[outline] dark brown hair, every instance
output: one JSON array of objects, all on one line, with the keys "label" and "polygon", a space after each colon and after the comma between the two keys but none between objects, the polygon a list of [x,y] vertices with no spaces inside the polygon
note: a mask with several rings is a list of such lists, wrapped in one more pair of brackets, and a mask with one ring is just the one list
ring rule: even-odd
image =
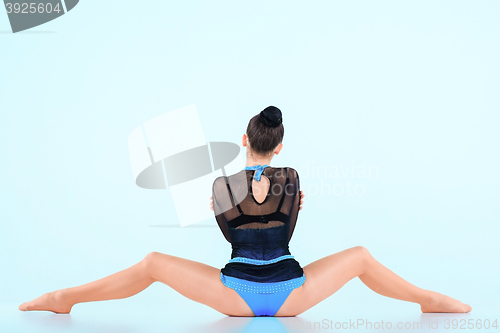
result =
[{"label": "dark brown hair", "polygon": [[273,151],[276,146],[282,142],[284,135],[284,127],[282,123],[282,115],[280,110],[273,106],[269,106],[258,114],[250,119],[246,133],[247,134],[251,149],[258,154],[265,155]]}]

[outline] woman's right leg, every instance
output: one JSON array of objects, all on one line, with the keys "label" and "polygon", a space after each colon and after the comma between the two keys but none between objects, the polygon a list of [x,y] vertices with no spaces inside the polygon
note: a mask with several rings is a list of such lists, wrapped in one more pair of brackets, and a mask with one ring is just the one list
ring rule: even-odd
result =
[{"label": "woman's right leg", "polygon": [[420,304],[422,312],[471,312],[471,307],[447,296],[428,290],[422,289],[408,282],[378,262],[365,247],[357,246],[331,255],[316,261],[304,267],[304,273],[307,279],[302,286],[293,291],[275,316],[286,316],[300,314],[333,294],[353,278],[357,277],[372,290],[384,296]]},{"label": "woman's right leg", "polygon": [[220,270],[209,265],[186,259],[156,252],[151,252],[140,262],[128,268],[98,280],[76,287],[68,288],[45,294],[38,298],[20,305],[19,309],[23,311],[38,310],[45,310],[60,313],[69,313],[74,305],[78,303],[127,298],[140,292],[156,281],[164,283],[191,300],[204,304],[226,315],[241,316],[254,316],[252,311],[236,291],[223,285],[220,279]]}]

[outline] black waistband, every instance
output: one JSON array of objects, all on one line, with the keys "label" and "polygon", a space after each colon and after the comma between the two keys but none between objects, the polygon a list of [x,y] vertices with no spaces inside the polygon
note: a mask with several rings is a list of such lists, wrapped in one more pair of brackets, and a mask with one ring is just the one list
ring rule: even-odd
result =
[{"label": "black waistband", "polygon": [[234,219],[228,222],[228,225],[233,228],[237,228],[239,226],[250,223],[254,222],[267,223],[270,221],[280,221],[284,223],[289,222],[289,216],[283,213],[278,211],[270,214],[262,215],[252,215],[242,214]]},{"label": "black waistband", "polygon": [[242,263],[228,263],[220,270],[224,275],[242,279],[249,281],[266,283],[273,282],[287,281],[288,280],[301,277],[304,273],[303,269],[300,265],[299,262],[294,259],[285,259],[273,264],[265,265],[254,265]]}]

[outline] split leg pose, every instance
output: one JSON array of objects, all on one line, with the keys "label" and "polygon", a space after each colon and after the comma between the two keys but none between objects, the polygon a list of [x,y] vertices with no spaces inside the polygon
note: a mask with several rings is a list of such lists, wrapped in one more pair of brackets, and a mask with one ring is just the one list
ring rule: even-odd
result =
[{"label": "split leg pose", "polygon": [[[23,311],[38,310],[45,310],[57,313],[69,313],[75,304],[86,302],[127,298],[140,292],[155,282],[162,282],[192,300],[207,305],[219,312],[231,316],[254,316],[253,312],[236,291],[223,285],[220,279],[220,269],[190,260],[156,252],[151,252],[142,261],[124,270],[88,284],[47,293],[38,298],[20,305],[19,309]],[[295,316],[307,310],[333,294],[349,281],[357,277],[372,290],[384,296],[420,304],[422,312],[470,312],[472,307],[457,300],[432,291],[419,288],[406,281],[381,264],[364,247],[358,246],[330,255],[303,267],[307,280],[302,286],[293,290],[275,316]]]},{"label": "split leg pose", "polygon": [[[377,261],[366,248],[359,246],[336,253],[314,262],[302,268],[289,252],[288,247],[302,203],[298,173],[295,169],[287,167],[274,168],[269,165],[274,155],[278,155],[283,147],[282,141],[284,132],[281,110],[273,106],[269,106],[250,120],[246,133],[242,137],[242,145],[247,148],[247,161],[244,170],[234,175],[216,178],[212,188],[213,200],[210,204],[220,228],[226,238],[233,246],[232,257],[236,252],[236,262],[229,262],[222,270],[197,262],[155,252],[150,253],[140,262],[129,268],[99,280],[81,286],[54,291],[19,306],[20,311],[44,310],[68,314],[76,303],[126,298],[142,291],[154,282],[162,282],[188,298],[211,307],[221,313],[232,316],[258,316],[262,315],[295,316],[307,310],[333,294],[349,281],[357,277],[372,290],[384,296],[419,304],[423,312],[470,312],[471,307],[447,296],[417,287],[403,279]],[[230,183],[241,184],[245,179],[248,191],[243,200],[235,204],[232,193],[245,187],[231,189]],[[266,255],[271,242],[279,256],[262,260]],[[259,268],[272,263],[275,270],[272,274]],[[240,259],[246,266],[245,270],[238,270]],[[269,283],[254,284],[267,279]],[[281,190],[276,193],[275,184]],[[236,247],[231,239],[236,239]],[[287,280],[279,279],[294,276]],[[234,179],[231,183],[228,178]]]}]

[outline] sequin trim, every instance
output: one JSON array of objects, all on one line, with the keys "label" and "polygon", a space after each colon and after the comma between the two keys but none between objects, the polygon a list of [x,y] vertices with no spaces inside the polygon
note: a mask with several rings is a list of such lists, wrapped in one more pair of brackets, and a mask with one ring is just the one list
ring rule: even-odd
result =
[{"label": "sequin trim", "polygon": [[294,255],[285,255],[269,260],[263,260],[253,259],[242,257],[236,257],[232,259],[229,260],[230,263],[236,262],[257,265],[265,265],[275,263],[285,259],[294,259]]},{"label": "sequin trim", "polygon": [[222,282],[225,286],[233,289],[239,291],[243,291],[253,293],[260,293],[265,294],[274,293],[291,290],[300,287],[304,283],[306,279],[305,275],[298,278],[291,279],[286,281],[275,282],[269,283],[264,283],[249,281],[228,276],[226,276],[221,272],[220,278]]}]

